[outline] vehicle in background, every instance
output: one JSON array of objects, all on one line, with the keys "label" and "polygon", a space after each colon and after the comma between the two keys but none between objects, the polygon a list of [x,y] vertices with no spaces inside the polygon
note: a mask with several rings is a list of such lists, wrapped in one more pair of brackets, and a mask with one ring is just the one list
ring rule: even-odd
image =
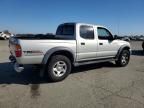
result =
[{"label": "vehicle in background", "polygon": [[144,37],[140,37],[139,39],[140,41],[144,41]]},{"label": "vehicle in background", "polygon": [[132,40],[137,41],[144,41],[144,36],[134,36],[133,35]]},{"label": "vehicle in background", "polygon": [[128,37],[123,37],[122,40],[125,41],[130,42],[130,38]]},{"label": "vehicle in background", "polygon": [[29,64],[36,64],[41,66],[41,72],[47,72],[48,78],[53,81],[60,81],[66,78],[69,74],[70,73],[73,66],[77,66],[89,64],[102,62],[115,61],[116,65],[123,67],[127,65],[129,63],[131,47],[130,49],[130,43],[128,42],[116,39],[115,38],[108,29],[102,26],[89,24],[79,23],[65,23],[60,25],[59,25],[56,32],[56,35],[35,35],[29,36],[31,35],[15,36],[11,38],[10,37],[9,44],[11,56],[9,57],[12,62],[14,63],[14,67],[17,72],[21,72],[24,68],[24,66],[22,65]]},{"label": "vehicle in background", "polygon": [[144,40],[142,44],[143,52],[144,50]]},{"label": "vehicle in background", "polygon": [[129,42],[131,39],[130,37],[126,36],[120,36],[114,35],[116,40],[117,39],[118,39]]},{"label": "vehicle in background", "polygon": [[6,40],[13,36],[14,36],[14,35],[8,32],[0,32],[0,38]]}]

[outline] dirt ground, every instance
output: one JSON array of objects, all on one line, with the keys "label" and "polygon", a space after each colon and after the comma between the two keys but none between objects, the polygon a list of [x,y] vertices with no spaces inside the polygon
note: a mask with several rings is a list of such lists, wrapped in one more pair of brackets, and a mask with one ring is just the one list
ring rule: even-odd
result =
[{"label": "dirt ground", "polygon": [[17,73],[13,70],[13,66],[9,62],[8,58],[9,54],[8,46],[8,42],[0,39],[0,108],[144,108],[144,53],[141,47],[142,42],[131,42],[132,48],[132,54],[130,62],[128,66],[123,68],[116,67],[114,63],[102,63],[84,66],[79,67],[75,68],[68,78],[61,82],[53,83],[48,82],[45,78],[40,78],[36,69],[34,69],[30,66],[26,66],[25,71],[21,73]]}]

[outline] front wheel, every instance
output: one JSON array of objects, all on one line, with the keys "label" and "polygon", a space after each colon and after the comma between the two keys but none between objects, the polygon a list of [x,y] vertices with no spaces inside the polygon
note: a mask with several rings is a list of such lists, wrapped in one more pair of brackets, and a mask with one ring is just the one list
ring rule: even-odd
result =
[{"label": "front wheel", "polygon": [[68,76],[71,71],[71,61],[66,56],[60,55],[57,55],[53,56],[47,66],[47,70],[48,76],[49,79],[54,82],[60,81],[64,79]]},{"label": "front wheel", "polygon": [[129,62],[130,56],[130,51],[128,50],[123,50],[120,55],[117,61],[116,62],[117,65],[121,67],[125,67]]}]

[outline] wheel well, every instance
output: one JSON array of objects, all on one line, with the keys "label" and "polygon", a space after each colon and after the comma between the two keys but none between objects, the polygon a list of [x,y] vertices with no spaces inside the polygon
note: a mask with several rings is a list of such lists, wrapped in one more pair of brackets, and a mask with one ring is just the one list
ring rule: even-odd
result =
[{"label": "wheel well", "polygon": [[55,55],[63,55],[70,59],[71,63],[75,62],[74,61],[74,58],[72,53],[68,51],[60,50],[62,51],[57,51],[50,55],[50,58],[49,56],[48,61],[50,61],[51,57]]},{"label": "wheel well", "polygon": [[119,51],[116,56],[116,60],[117,58],[118,60],[119,56],[123,50],[128,50],[129,52],[130,48],[127,46],[123,48],[119,50]]},{"label": "wheel well", "polygon": [[124,47],[123,50],[129,50],[131,48],[127,47]]}]

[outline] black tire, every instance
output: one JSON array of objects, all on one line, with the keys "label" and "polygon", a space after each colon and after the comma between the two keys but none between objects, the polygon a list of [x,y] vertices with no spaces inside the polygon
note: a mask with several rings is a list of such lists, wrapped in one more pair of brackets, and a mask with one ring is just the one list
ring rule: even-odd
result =
[{"label": "black tire", "polygon": [[4,40],[7,40],[7,37],[5,35]]},{"label": "black tire", "polygon": [[47,65],[47,71],[49,80],[53,82],[56,82],[64,80],[69,74],[71,71],[71,61],[66,56],[60,55],[54,55],[50,60],[50,61]]},{"label": "black tire", "polygon": [[143,51],[144,49],[144,43],[143,41],[142,45]]},{"label": "black tire", "polygon": [[128,65],[130,58],[130,51],[128,50],[123,50],[120,55],[117,61],[116,60],[116,65],[122,67],[124,67]]}]

